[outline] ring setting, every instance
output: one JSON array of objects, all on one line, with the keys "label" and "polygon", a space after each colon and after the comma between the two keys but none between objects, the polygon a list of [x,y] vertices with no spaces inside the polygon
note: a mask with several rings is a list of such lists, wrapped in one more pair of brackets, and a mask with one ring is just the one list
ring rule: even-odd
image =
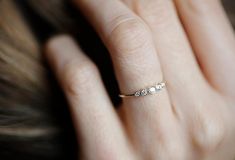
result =
[{"label": "ring setting", "polygon": [[140,97],[144,96],[151,95],[155,94],[159,92],[164,88],[165,88],[166,84],[163,82],[161,82],[157,84],[143,89],[141,89],[137,91],[132,94],[125,94],[127,95],[123,94],[121,94],[118,96],[122,98],[129,97]]}]

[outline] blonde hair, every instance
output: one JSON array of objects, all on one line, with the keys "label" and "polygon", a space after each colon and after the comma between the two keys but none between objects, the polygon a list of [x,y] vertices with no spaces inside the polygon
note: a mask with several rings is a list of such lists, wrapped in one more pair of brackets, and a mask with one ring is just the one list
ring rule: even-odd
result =
[{"label": "blonde hair", "polygon": [[42,53],[40,47],[40,45],[33,35],[31,31],[16,5],[10,0],[1,0],[0,3],[0,155],[1,159],[15,159],[15,158],[32,160],[43,159],[64,159],[75,156],[75,152],[76,144],[74,143],[75,138],[68,112],[62,94],[57,94],[58,88],[55,83],[57,82],[52,79],[50,73],[44,62]]}]

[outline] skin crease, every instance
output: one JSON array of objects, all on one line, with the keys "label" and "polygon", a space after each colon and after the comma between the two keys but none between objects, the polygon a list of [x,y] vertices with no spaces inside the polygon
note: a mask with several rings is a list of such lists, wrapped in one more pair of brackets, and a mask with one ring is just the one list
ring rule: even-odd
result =
[{"label": "skin crease", "polygon": [[82,159],[91,160],[143,160],[233,160],[235,156],[235,124],[233,119],[235,103],[235,91],[235,62],[235,41],[233,32],[219,1],[215,0],[202,1],[190,0],[177,0],[173,1],[159,0],[133,0],[114,0],[110,1],[104,0],[75,0],[75,3],[94,27],[108,49],[112,59],[120,89],[122,93],[131,93],[141,88],[149,86],[164,79],[167,85],[166,89],[156,95],[136,98],[125,98],[117,114],[105,90],[95,64],[81,51],[76,43],[67,35],[59,36],[50,40],[47,45],[47,58],[57,77],[68,99],[74,123],[82,150]]}]

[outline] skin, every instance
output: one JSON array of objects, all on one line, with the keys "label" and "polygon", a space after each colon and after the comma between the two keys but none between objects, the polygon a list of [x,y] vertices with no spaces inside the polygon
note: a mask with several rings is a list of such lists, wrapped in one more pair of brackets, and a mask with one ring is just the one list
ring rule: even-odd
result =
[{"label": "skin", "polygon": [[121,92],[127,94],[156,83],[165,80],[167,87],[158,94],[136,98],[124,98],[120,110],[115,110],[104,87],[97,68],[93,62],[81,51],[76,43],[67,35],[58,36],[50,40],[46,47],[47,52],[46,56],[66,95],[69,102],[72,116],[82,150],[82,159],[89,160],[193,160],[232,160],[235,156],[235,125],[233,117],[235,110],[235,41],[233,31],[223,10],[221,4],[218,0],[135,0],[75,0],[75,4],[84,14],[100,36],[110,53]]}]

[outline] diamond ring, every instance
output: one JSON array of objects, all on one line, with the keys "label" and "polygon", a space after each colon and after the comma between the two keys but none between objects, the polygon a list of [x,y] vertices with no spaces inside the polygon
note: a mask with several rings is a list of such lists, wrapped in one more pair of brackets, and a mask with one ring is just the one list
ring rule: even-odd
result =
[{"label": "diamond ring", "polygon": [[119,94],[119,97],[123,98],[130,97],[138,97],[150,95],[155,94],[159,92],[164,88],[165,88],[166,84],[163,82],[161,82],[157,84],[143,89],[137,91],[131,94]]}]

